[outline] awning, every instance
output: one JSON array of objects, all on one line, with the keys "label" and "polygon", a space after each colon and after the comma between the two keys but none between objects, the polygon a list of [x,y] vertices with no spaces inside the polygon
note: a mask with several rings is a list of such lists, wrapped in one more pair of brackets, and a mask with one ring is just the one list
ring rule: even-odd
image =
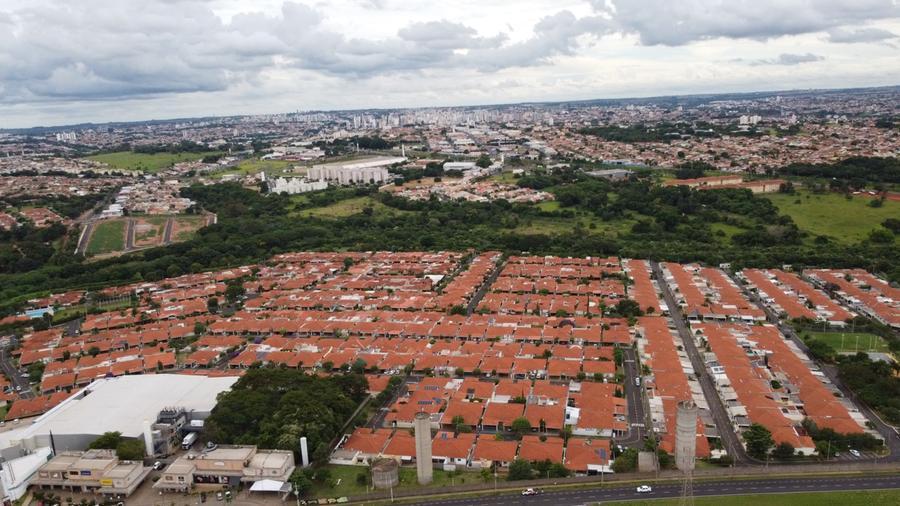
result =
[{"label": "awning", "polygon": [[265,479],[254,482],[250,488],[250,492],[287,492],[291,490],[289,483],[275,480]]}]

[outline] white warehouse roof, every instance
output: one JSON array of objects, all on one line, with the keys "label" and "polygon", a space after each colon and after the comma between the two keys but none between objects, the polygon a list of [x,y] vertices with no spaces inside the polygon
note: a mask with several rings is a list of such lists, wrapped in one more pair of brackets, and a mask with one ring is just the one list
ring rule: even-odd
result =
[{"label": "white warehouse roof", "polygon": [[169,407],[179,407],[189,411],[210,412],[216,404],[216,398],[219,393],[228,390],[237,381],[238,377],[213,377],[173,374],[147,374],[98,379],[51,410],[34,420],[30,425],[0,434],[0,448],[6,448],[37,436],[47,436],[51,431],[55,435],[102,434],[109,431],[118,431],[127,437],[139,437],[143,432],[143,421],[154,422],[162,409]]}]

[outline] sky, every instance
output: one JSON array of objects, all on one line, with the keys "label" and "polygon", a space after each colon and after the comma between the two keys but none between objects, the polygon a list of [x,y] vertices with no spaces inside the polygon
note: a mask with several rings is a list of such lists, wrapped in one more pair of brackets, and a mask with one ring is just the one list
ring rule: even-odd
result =
[{"label": "sky", "polygon": [[207,0],[0,0],[0,128],[223,115],[279,113],[306,110],[448,106],[725,92],[900,85],[900,0]]}]

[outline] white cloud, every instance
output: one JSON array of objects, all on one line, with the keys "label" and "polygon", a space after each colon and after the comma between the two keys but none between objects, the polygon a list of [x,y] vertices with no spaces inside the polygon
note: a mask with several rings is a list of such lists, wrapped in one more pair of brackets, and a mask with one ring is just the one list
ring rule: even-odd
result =
[{"label": "white cloud", "polygon": [[[290,2],[275,0],[6,0],[0,8],[0,112],[4,125],[110,119],[208,114],[270,112],[307,108],[464,104],[714,91],[735,91],[739,86],[772,88],[896,84],[900,78],[895,51],[889,44],[900,30],[898,6],[890,0],[688,0],[675,2],[660,0],[455,0],[437,3],[427,0],[341,0]],[[765,81],[757,74],[759,65],[768,65]],[[828,66],[813,64],[827,58]]]}]

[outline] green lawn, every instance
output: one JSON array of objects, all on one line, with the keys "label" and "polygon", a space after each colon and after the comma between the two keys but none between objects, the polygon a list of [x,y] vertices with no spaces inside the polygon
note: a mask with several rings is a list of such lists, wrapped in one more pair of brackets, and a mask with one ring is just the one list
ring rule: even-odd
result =
[{"label": "green lawn", "polygon": [[844,352],[853,353],[857,351],[868,351],[889,353],[889,349],[887,344],[883,338],[874,334],[858,332],[804,332],[803,335],[809,334],[813,338],[826,343],[839,352]]},{"label": "green lawn", "polygon": [[218,172],[213,173],[211,177],[218,180],[226,175],[236,174],[242,176],[253,174],[263,171],[270,175],[277,175],[281,174],[283,170],[291,166],[294,162],[279,160],[271,160],[249,159],[240,162],[237,166]]},{"label": "green lawn", "polygon": [[[739,506],[815,506],[830,505],[853,506],[884,506],[900,504],[900,490],[891,490],[887,491],[829,492],[793,493],[771,494],[741,495],[722,497],[695,497],[694,504],[698,506],[716,506],[720,505]],[[630,501],[604,502],[604,506],[664,506],[680,504],[680,499],[653,499]]]},{"label": "green lawn", "polygon": [[[366,466],[355,466],[327,465],[331,473],[331,481],[337,484],[333,487],[315,483],[312,494],[316,497],[336,497],[365,495],[367,491],[366,485],[357,481],[360,474],[367,475],[370,469]],[[433,472],[433,483],[429,486],[442,486],[454,484],[475,483],[482,483],[480,475],[472,472],[461,472],[455,475],[436,468]],[[399,472],[400,484],[395,490],[413,489],[420,487],[417,481],[415,468],[401,467]]]},{"label": "green lawn", "polygon": [[120,251],[124,249],[125,241],[125,221],[120,219],[101,221],[94,226],[92,234],[88,244],[86,254],[91,255]]},{"label": "green lawn", "polygon": [[328,206],[305,209],[296,212],[296,214],[305,217],[325,217],[340,218],[345,217],[363,212],[363,208],[371,207],[375,214],[400,214],[408,212],[399,210],[386,206],[379,201],[369,196],[363,196],[342,200]]},{"label": "green lawn", "polygon": [[176,163],[181,162],[198,160],[208,155],[219,153],[215,152],[189,153],[180,153],[176,154],[168,153],[161,153],[149,154],[124,151],[90,156],[89,159],[106,163],[115,169],[126,170],[139,170],[152,173],[158,172],[170,167]]},{"label": "green lawn", "polygon": [[795,195],[779,194],[766,195],[779,209],[781,213],[791,216],[799,227],[813,234],[830,236],[841,242],[850,243],[866,238],[871,231],[879,227],[884,220],[891,217],[896,218],[900,217],[900,202],[885,201],[880,209],[868,206],[872,199],[856,196],[849,200],[837,193],[815,194],[808,192],[799,192]]},{"label": "green lawn", "polygon": [[519,178],[515,177],[511,171],[504,171],[490,177],[489,180],[495,182],[499,183],[512,184],[516,184]]},{"label": "green lawn", "polygon": [[541,202],[535,205],[543,211],[548,211],[552,212],[560,209],[560,203],[557,201],[544,201],[546,202]]},{"label": "green lawn", "polygon": [[[611,221],[605,221],[590,213],[578,214],[575,218],[553,217],[522,218],[519,225],[511,230],[516,233],[525,234],[544,234],[549,235],[570,233],[574,230],[576,223],[580,224],[585,231],[590,234],[617,235],[628,233],[638,217],[618,219]],[[538,205],[559,204],[556,202],[545,203]]]}]

